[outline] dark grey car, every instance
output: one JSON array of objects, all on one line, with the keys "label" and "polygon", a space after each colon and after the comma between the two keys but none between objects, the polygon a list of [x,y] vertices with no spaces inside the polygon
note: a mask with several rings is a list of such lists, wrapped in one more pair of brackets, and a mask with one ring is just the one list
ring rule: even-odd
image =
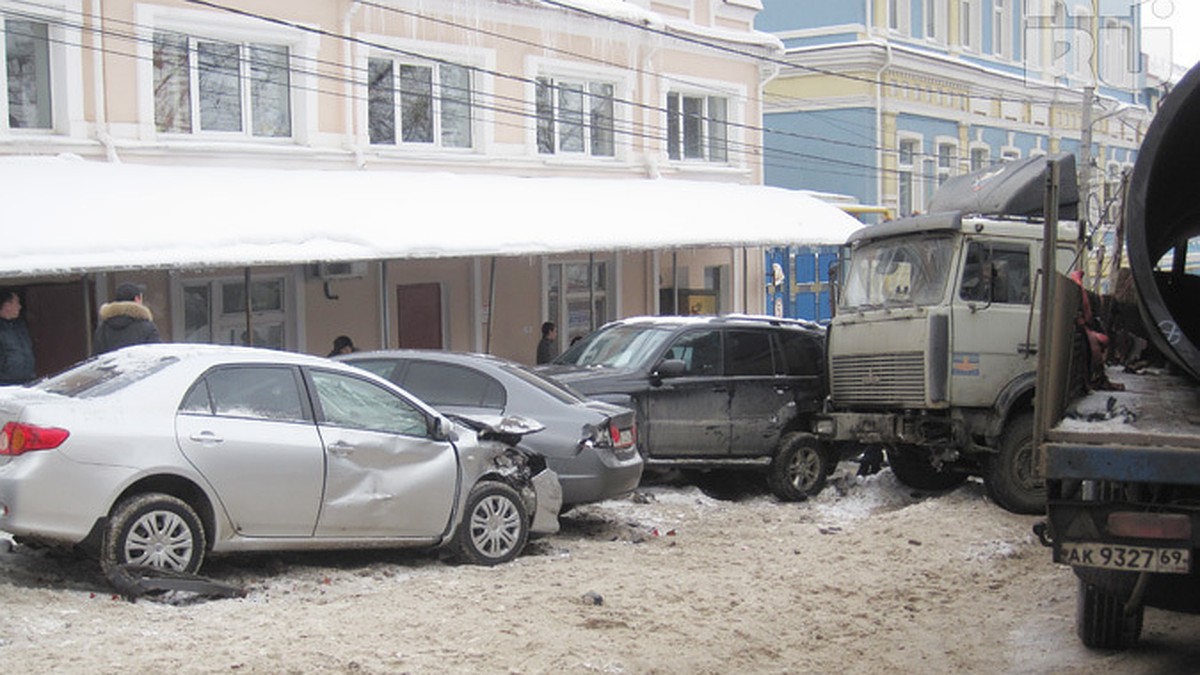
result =
[{"label": "dark grey car", "polygon": [[443,413],[466,414],[514,415],[535,420],[546,428],[523,439],[522,444],[545,457],[548,465],[557,473],[562,486],[564,507],[614,498],[628,494],[638,486],[644,463],[637,449],[637,435],[633,410],[589,399],[519,363],[488,355],[434,350],[393,350],[353,353],[336,359],[360,367],[393,381]]},{"label": "dark grey car", "polygon": [[582,340],[541,371],[591,397],[635,408],[638,417],[639,443],[648,466],[767,468],[770,490],[782,500],[799,500],[822,489],[834,459],[808,431],[810,415],[819,410],[826,391],[823,373],[824,330],[809,322],[764,317],[725,316],[721,317],[640,317],[611,322]]}]

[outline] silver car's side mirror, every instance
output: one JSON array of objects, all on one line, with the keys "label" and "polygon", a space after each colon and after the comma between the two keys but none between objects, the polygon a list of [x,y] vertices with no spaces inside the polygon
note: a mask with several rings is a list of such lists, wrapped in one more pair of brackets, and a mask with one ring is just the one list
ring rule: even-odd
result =
[{"label": "silver car's side mirror", "polygon": [[439,415],[431,419],[430,428],[430,435],[433,440],[441,442],[455,442],[457,438],[453,431],[453,424],[447,419]]}]

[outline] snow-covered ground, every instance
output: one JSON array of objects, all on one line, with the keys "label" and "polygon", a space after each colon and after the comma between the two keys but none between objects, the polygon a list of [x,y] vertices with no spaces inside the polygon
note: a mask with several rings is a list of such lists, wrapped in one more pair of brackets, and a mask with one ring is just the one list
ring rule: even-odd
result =
[{"label": "snow-covered ground", "polygon": [[0,662],[20,673],[81,672],[395,673],[399,672],[822,673],[845,672],[1112,673],[1195,672],[1200,663],[1200,619],[1148,610],[1142,647],[1129,653],[1089,653],[1074,636],[1075,581],[1069,570],[1053,564],[1030,530],[1039,518],[1011,515],[988,501],[980,484],[973,482],[945,495],[913,495],[887,471],[861,479],[844,463],[823,494],[805,503],[784,504],[755,489],[734,500],[715,499],[686,483],[644,487],[629,499],[581,507],[562,517],[562,532],[534,542],[518,561],[495,568],[444,565],[431,554],[381,551],[247,556],[211,560],[204,571],[216,579],[247,588],[246,598],[175,605],[143,599],[135,604],[116,598],[91,561],[0,545]]}]

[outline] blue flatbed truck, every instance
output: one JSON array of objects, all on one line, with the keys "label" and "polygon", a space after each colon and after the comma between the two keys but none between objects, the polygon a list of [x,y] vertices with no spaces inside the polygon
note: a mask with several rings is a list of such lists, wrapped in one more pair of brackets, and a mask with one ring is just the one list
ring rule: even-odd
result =
[{"label": "blue flatbed truck", "polygon": [[1200,235],[1200,90],[1200,67],[1194,67],[1163,101],[1142,143],[1124,201],[1124,240],[1129,252],[1127,307],[1133,307],[1148,345],[1163,356],[1168,367],[1158,370],[1103,370],[1111,383],[1079,397],[1080,382],[1095,381],[1098,366],[1087,363],[1092,346],[1103,344],[1078,326],[1087,315],[1080,286],[1060,276],[1046,281],[1049,312],[1043,312],[1043,348],[1039,355],[1039,394],[1035,406],[1034,443],[1047,486],[1047,521],[1036,530],[1053,549],[1054,562],[1070,565],[1078,579],[1077,632],[1086,647],[1119,650],[1133,646],[1140,637],[1145,607],[1200,614],[1200,382],[1200,312],[1196,311],[1200,282],[1187,255]]}]

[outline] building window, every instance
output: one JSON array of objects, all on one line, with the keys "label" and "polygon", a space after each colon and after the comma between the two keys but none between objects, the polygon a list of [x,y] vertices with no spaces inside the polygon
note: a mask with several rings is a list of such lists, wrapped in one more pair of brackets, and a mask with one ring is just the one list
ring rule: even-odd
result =
[{"label": "building window", "polygon": [[546,284],[548,320],[554,322],[558,327],[559,351],[565,350],[574,338],[586,335],[610,319],[607,293],[609,286],[607,261],[594,261],[590,268],[587,261],[574,262],[559,262],[548,264]]},{"label": "building window", "polygon": [[1134,42],[1132,26],[1125,22],[1109,19],[1106,23],[1099,43],[1103,46],[1103,63],[1104,83],[1119,88],[1130,88],[1133,84],[1133,74],[1136,69],[1131,62],[1130,56]]},{"label": "building window", "polygon": [[910,34],[911,30],[911,0],[888,0],[888,29],[905,34]]},{"label": "building window", "polygon": [[546,77],[538,77],[536,83],[537,145],[540,154],[575,154],[599,157],[611,157],[615,155],[615,108],[614,87],[611,83],[558,80]]},{"label": "building window", "polygon": [[672,92],[667,99],[667,146],[669,159],[697,159],[711,162],[724,163],[728,161],[728,102],[725,98],[713,96],[693,96]]},{"label": "building window", "polygon": [[955,168],[957,160],[957,145],[950,143],[938,143],[937,168],[937,184],[940,186],[948,179],[956,174]]},{"label": "building window", "polygon": [[244,279],[220,279],[187,281],[183,283],[183,312],[184,342],[235,345],[248,345],[280,349],[287,349],[286,318],[286,281],[281,275],[252,280],[250,303],[252,337],[247,332],[247,307]]},{"label": "building window", "polygon": [[990,165],[990,149],[986,147],[978,147],[970,149],[970,163],[971,171],[977,171],[985,168]]},{"label": "building window", "polygon": [[469,148],[472,144],[472,100],[471,71],[466,67],[450,64],[408,64],[382,58],[368,59],[368,131],[370,144],[391,144],[402,143],[427,144],[450,148]]},{"label": "building window", "polygon": [[290,137],[292,133],[290,91],[290,52],[286,46],[259,44],[244,44],[196,38],[177,33],[159,32],[154,34],[153,49],[155,124],[158,132],[173,133],[217,132],[266,137]]},{"label": "building window", "polygon": [[1012,57],[1012,37],[1013,19],[1011,3],[1017,0],[993,0],[992,45],[992,50],[995,55],[1007,59]]},{"label": "building window", "polygon": [[923,10],[925,29],[925,38],[940,42],[944,41],[943,28],[945,19],[943,15],[945,4],[939,0],[924,0]]},{"label": "building window", "polygon": [[5,32],[4,51],[7,79],[7,126],[12,129],[48,129],[52,128],[50,85],[50,57],[48,27],[45,23],[3,17],[0,21]]},{"label": "building window", "polygon": [[1013,148],[1006,148],[1001,151],[1001,162],[1010,162],[1020,160],[1020,151]]},{"label": "building window", "polygon": [[898,212],[900,216],[913,215],[915,207],[914,203],[915,173],[914,161],[918,150],[918,141],[914,139],[903,139],[899,141],[898,160],[899,169],[898,174]]},{"label": "building window", "polygon": [[977,0],[960,0],[959,7],[959,38],[961,46],[969,50],[978,50],[979,44],[979,36],[980,14]]}]

